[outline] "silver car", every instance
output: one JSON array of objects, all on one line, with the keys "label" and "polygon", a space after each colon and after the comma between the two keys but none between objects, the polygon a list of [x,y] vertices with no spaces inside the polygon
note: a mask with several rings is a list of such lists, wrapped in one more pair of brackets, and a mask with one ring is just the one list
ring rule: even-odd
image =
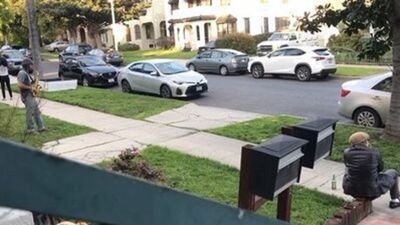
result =
[{"label": "silver car", "polygon": [[218,73],[224,76],[233,73],[246,73],[249,60],[249,57],[244,53],[231,49],[215,49],[209,51],[203,52],[198,55],[187,62],[186,66],[191,70],[196,71],[203,72],[207,72]]},{"label": "silver car", "polygon": [[123,92],[129,92],[133,91],[150,93],[159,95],[164,98],[197,96],[208,91],[207,79],[202,75],[194,71],[190,71],[183,65],[177,62],[171,60],[157,59],[140,61],[130,64],[121,70],[118,78],[118,82],[121,87]]},{"label": "silver car", "polygon": [[341,98],[339,102],[339,114],[351,119],[353,119],[356,124],[368,127],[380,127],[384,125],[387,119],[389,113],[392,84],[392,73],[385,74],[347,82],[342,85],[341,94]]}]

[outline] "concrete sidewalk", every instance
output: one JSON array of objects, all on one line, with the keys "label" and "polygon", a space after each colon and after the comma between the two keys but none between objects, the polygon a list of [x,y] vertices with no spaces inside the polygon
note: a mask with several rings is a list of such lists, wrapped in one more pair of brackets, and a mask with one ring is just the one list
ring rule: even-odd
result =
[{"label": "concrete sidewalk", "polygon": [[[78,136],[47,143],[44,147],[44,151],[89,164],[97,163],[115,156],[126,148],[132,147],[143,148],[148,145],[153,144],[175,149],[189,155],[207,158],[239,169],[240,165],[241,147],[249,143],[200,131],[201,130],[257,118],[264,115],[215,108],[201,107],[191,104],[179,109],[172,110],[149,118],[145,121],[133,120],[78,107],[42,99],[40,104],[44,115],[65,121],[90,127],[98,131]],[[300,185],[349,200],[352,198],[344,195],[341,188],[344,171],[344,164],[327,160],[322,160],[313,170],[303,168]],[[400,216],[400,210],[392,210],[388,209],[389,196],[385,195],[374,202],[374,214],[365,221],[363,225],[376,224],[370,221],[378,220],[389,224],[399,224]],[[331,179],[334,174],[337,179],[337,190],[331,190]],[[20,96],[16,94],[15,100],[6,102],[11,105],[22,106],[18,100]]]}]

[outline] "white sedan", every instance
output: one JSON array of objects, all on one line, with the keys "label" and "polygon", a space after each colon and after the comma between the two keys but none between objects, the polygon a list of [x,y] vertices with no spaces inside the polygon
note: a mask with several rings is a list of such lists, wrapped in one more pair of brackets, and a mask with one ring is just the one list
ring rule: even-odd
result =
[{"label": "white sedan", "polygon": [[308,81],[314,76],[323,79],[327,78],[330,74],[334,74],[336,71],[335,57],[325,48],[318,47],[298,46],[296,47],[288,47],[282,48],[271,53],[266,56],[253,58],[248,65],[248,69],[254,78],[262,78],[266,74],[273,74],[275,77],[281,74],[286,75],[294,75],[301,81]]},{"label": "white sedan", "polygon": [[130,64],[121,70],[118,78],[118,82],[121,87],[123,92],[129,92],[133,91],[150,93],[159,95],[164,98],[197,96],[208,91],[207,79],[202,75],[194,71],[189,70],[183,65],[177,62],[171,60],[157,59],[140,61]]},{"label": "white sedan", "polygon": [[392,76],[391,72],[386,74],[369,77],[359,80],[348,81],[342,85],[341,96],[339,103],[339,114],[351,119],[353,119],[356,124],[368,127],[379,127],[385,124],[389,113],[392,84]]}]

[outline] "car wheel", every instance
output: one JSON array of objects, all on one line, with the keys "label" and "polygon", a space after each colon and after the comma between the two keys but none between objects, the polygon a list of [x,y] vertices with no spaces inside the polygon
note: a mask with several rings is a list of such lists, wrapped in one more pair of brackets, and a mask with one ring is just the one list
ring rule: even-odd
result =
[{"label": "car wheel", "polygon": [[296,69],[296,75],[298,79],[298,80],[303,81],[309,81],[311,78],[311,70],[306,66],[301,66]]},{"label": "car wheel", "polygon": [[366,127],[380,127],[381,125],[381,120],[378,114],[375,110],[368,108],[363,108],[359,109],[355,112],[354,119],[355,124]]},{"label": "car wheel", "polygon": [[222,76],[225,76],[229,74],[228,68],[225,66],[221,66],[220,69],[220,71],[219,71]]},{"label": "car wheel", "polygon": [[160,96],[164,98],[171,98],[172,96],[172,94],[171,90],[167,85],[163,85],[162,87],[161,85],[160,92]]},{"label": "car wheel", "polygon": [[88,79],[85,77],[83,77],[82,80],[82,86],[85,87],[89,87],[90,86],[89,83]]},{"label": "car wheel", "polygon": [[196,71],[195,65],[193,64],[189,64],[189,67],[188,65],[189,70],[194,71]]},{"label": "car wheel", "polygon": [[260,64],[256,64],[252,66],[251,69],[251,73],[254,78],[258,79],[263,77],[264,75],[264,69],[262,65]]},{"label": "car wheel", "polygon": [[128,81],[124,80],[121,82],[121,86],[122,92],[127,93],[133,92],[132,91],[132,89]]}]

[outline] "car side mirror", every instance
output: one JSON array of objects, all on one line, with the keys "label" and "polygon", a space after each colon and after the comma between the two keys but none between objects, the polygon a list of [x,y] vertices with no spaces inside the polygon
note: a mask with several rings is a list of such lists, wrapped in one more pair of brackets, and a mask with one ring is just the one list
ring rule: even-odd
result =
[{"label": "car side mirror", "polygon": [[156,71],[154,71],[149,74],[152,76],[159,76],[158,72]]},{"label": "car side mirror", "polygon": [[201,56],[197,55],[199,56],[196,56],[197,59],[201,59]]},{"label": "car side mirror", "polygon": [[271,58],[271,54],[269,54],[268,53],[267,58]]},{"label": "car side mirror", "polygon": [[4,58],[9,59],[9,56],[5,54],[6,55],[3,55]]}]

